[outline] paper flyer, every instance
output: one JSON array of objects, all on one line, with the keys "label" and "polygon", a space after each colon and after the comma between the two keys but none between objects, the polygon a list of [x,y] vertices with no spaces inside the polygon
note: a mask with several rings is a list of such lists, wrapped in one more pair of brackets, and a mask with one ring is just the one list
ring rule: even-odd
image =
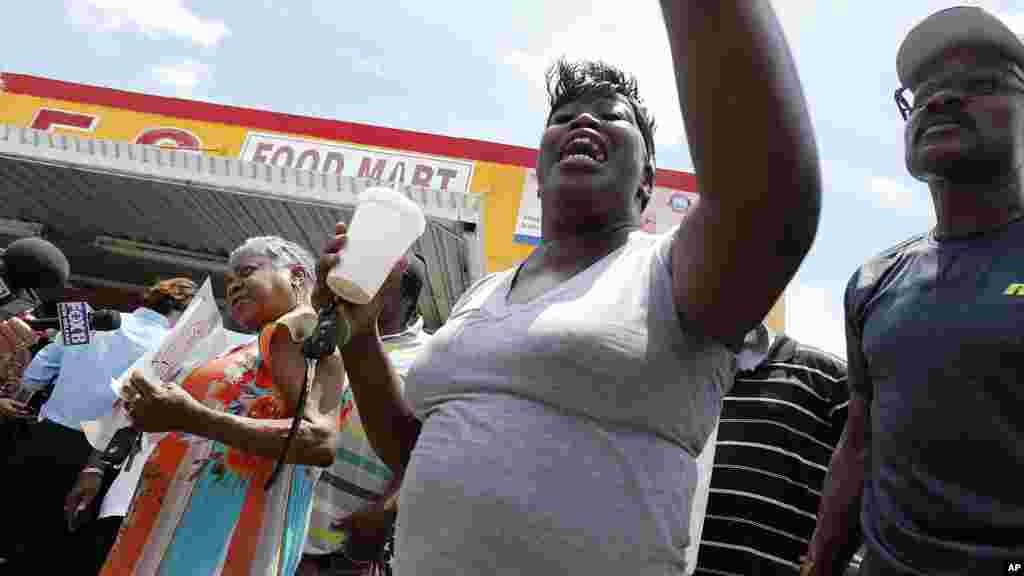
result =
[{"label": "paper flyer", "polygon": [[[145,376],[153,381],[180,382],[192,369],[224,352],[228,341],[228,336],[223,327],[223,322],[213,294],[211,280],[207,278],[182,315],[154,352],[147,352],[119,377],[111,380],[111,387],[118,397],[122,397],[122,389],[133,371],[141,370]],[[91,445],[96,449],[103,450],[117,430],[131,424],[131,419],[119,405],[100,420],[81,422],[81,427]]]}]

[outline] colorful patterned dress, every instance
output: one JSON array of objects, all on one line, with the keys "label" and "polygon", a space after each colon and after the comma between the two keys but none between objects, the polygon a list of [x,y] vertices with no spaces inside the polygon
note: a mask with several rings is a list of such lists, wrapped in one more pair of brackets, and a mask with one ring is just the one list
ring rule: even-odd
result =
[{"label": "colorful patterned dress", "polygon": [[[131,507],[102,572],[103,576],[217,576],[238,575],[281,576],[294,574],[301,556],[312,503],[313,490],[321,468],[301,465],[286,465],[272,488],[268,492],[263,488],[275,464],[274,459],[253,455],[209,439],[181,433],[165,434],[147,461]],[[295,311],[262,330],[257,341],[235,348],[188,375],[182,385],[192,396],[210,408],[252,418],[271,419],[288,418],[279,392],[274,388],[269,367],[271,360],[269,346],[275,327],[287,325],[295,341],[301,340],[298,316],[306,311]]]}]

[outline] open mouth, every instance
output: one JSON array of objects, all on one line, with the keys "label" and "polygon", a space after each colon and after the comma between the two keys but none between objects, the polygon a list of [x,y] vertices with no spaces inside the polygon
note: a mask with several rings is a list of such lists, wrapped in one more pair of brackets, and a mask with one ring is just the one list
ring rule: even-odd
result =
[{"label": "open mouth", "polygon": [[962,123],[950,118],[947,117],[943,118],[936,118],[923,124],[919,129],[918,134],[918,138],[922,138],[934,135],[956,131],[962,129]]},{"label": "open mouth", "polygon": [[561,148],[559,161],[580,162],[591,164],[603,164],[607,159],[607,152],[603,143],[594,137],[587,135],[578,135],[570,138],[568,142]]},{"label": "open mouth", "polygon": [[954,123],[940,123],[938,124],[934,124],[930,126],[923,132],[922,136],[927,136],[939,133],[954,131],[959,129],[961,125]]}]

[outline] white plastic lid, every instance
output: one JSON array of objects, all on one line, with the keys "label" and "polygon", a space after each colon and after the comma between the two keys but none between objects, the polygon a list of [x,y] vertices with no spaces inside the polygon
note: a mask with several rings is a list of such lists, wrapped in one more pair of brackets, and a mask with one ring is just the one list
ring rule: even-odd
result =
[{"label": "white plastic lid", "polygon": [[390,205],[409,216],[413,216],[419,219],[425,219],[421,207],[403,194],[391,188],[378,186],[368,188],[360,194],[359,202],[376,202]]}]

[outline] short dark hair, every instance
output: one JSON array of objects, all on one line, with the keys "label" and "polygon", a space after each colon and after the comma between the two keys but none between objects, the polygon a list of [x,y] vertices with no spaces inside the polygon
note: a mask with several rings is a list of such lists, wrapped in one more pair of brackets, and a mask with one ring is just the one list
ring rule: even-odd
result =
[{"label": "short dark hair", "polygon": [[403,327],[408,327],[417,316],[419,298],[426,280],[426,262],[419,254],[413,253],[409,259],[409,265],[402,274],[400,291],[401,319]]},{"label": "short dark hair", "polygon": [[[570,62],[561,57],[546,71],[546,83],[550,106],[547,122],[550,122],[551,116],[557,109],[588,94],[619,95],[625,98],[631,106],[644,142],[648,159],[653,170],[655,166],[655,145],[654,141],[655,121],[639,94],[636,78],[613,66],[602,61],[584,61]],[[645,208],[650,196],[642,198],[641,212]]]},{"label": "short dark hair", "polygon": [[180,277],[156,282],[145,289],[143,297],[143,306],[166,316],[173,311],[184,311],[194,296],[198,288],[195,282],[188,278]]}]

